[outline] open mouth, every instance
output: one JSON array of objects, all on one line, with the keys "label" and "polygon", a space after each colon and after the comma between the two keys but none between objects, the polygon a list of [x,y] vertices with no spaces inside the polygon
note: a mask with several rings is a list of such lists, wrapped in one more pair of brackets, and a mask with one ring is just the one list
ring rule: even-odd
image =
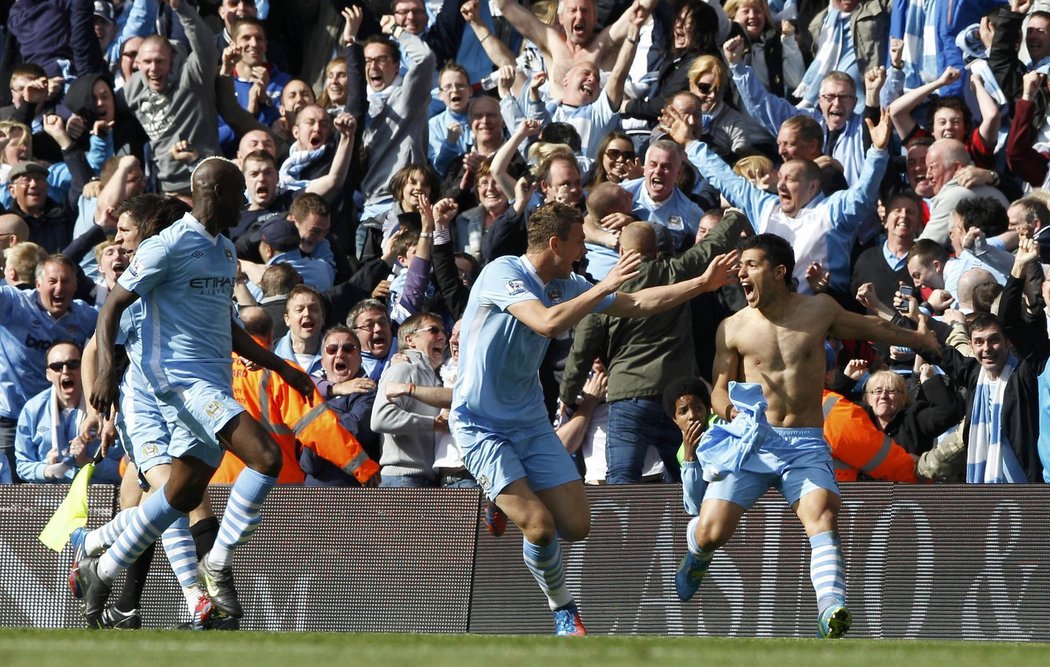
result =
[{"label": "open mouth", "polygon": [[309,138],[309,143],[311,147],[315,149],[320,147],[323,143],[322,138],[319,134],[312,134]]},{"label": "open mouth", "polygon": [[578,40],[582,41],[586,34],[586,27],[581,23],[575,23],[572,27],[573,34]]},{"label": "open mouth", "polygon": [[332,367],[335,372],[341,375],[346,375],[349,371],[349,366],[344,361],[340,360],[335,360]]},{"label": "open mouth", "polygon": [[594,94],[594,88],[592,84],[587,83],[580,86],[580,89],[585,95],[590,96]]},{"label": "open mouth", "polygon": [[752,301],[755,295],[755,290],[753,284],[748,281],[741,281],[740,284],[741,288],[743,291],[745,298],[748,302]]},{"label": "open mouth", "polygon": [[264,185],[260,185],[255,189],[254,193],[257,200],[261,201],[265,201],[271,194],[269,186]]},{"label": "open mouth", "polygon": [[62,390],[68,392],[73,390],[75,386],[75,383],[72,377],[66,377],[60,378],[60,386]]},{"label": "open mouth", "polygon": [[112,266],[112,269],[115,274],[119,276],[127,268],[128,264],[123,261],[115,261]]}]

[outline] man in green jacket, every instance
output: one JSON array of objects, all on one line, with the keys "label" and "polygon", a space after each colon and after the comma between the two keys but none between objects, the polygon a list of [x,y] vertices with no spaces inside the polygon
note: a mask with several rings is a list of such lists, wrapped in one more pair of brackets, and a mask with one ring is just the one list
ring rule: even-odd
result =
[{"label": "man in green jacket", "polygon": [[[681,440],[680,432],[663,410],[661,400],[663,389],[674,380],[697,373],[689,302],[659,314],[642,319],[628,319],[599,314],[588,315],[577,328],[572,348],[568,357],[560,390],[561,401],[566,407],[574,405],[595,357],[601,357],[609,373],[608,390],[609,412],[606,480],[610,485],[640,482],[647,446],[655,446],[675,482],[680,478],[677,450]],[[644,257],[639,275],[621,286],[623,291],[635,292],[648,287],[675,283],[702,275],[713,257],[734,248],[742,233],[753,233],[750,223],[740,211],[729,210],[719,224],[698,243],[677,258],[658,256],[655,231],[649,223],[635,222],[624,228],[620,237],[620,252],[636,251]]]}]

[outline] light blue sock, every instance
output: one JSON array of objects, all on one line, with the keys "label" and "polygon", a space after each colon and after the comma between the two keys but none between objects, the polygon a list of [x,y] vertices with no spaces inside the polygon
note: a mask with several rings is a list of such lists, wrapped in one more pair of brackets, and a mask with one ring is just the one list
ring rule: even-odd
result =
[{"label": "light blue sock", "polygon": [[261,506],[269,492],[277,482],[276,477],[268,476],[246,467],[240,474],[232,487],[216,541],[207,557],[209,564],[215,567],[224,568],[232,565],[233,551],[237,546],[246,542],[254,533],[261,521]]},{"label": "light blue sock", "polygon": [[194,587],[198,585],[196,551],[194,542],[189,530],[188,517],[184,516],[178,519],[162,533],[162,541],[166,555],[172,569],[182,588]]},{"label": "light blue sock", "polygon": [[145,549],[151,544],[176,520],[187,515],[168,504],[165,494],[166,485],[160,488],[142,504],[138,508],[131,521],[114,542],[111,548],[99,558],[98,574],[105,581],[112,581],[119,569],[125,569],[140,556]]},{"label": "light blue sock", "polygon": [[566,586],[560,545],[556,537],[550,544],[544,546],[536,545],[523,538],[523,556],[526,565],[536,580],[541,589],[548,598],[550,609],[554,610],[573,602],[573,598]]},{"label": "light blue sock", "polygon": [[815,590],[819,614],[832,605],[844,603],[846,591],[844,564],[839,537],[835,531],[828,531],[810,537],[811,551],[811,562],[810,567],[811,579]]}]

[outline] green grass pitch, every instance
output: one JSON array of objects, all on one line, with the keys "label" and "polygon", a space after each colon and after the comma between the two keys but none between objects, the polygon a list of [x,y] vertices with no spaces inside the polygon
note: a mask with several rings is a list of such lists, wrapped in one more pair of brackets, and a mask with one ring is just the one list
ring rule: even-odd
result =
[{"label": "green grass pitch", "polygon": [[922,665],[926,667],[1006,667],[1050,664],[1050,645],[1013,643],[900,640],[838,640],[754,639],[591,636],[587,637],[376,634],[307,633],[196,633],[165,631],[107,632],[0,629],[0,665],[7,667],[75,666],[79,667],[166,666],[170,665],[238,667],[245,664],[254,667],[326,667],[340,665],[382,665],[386,667],[468,667],[474,665],[489,667],[562,667],[571,665],[668,667],[672,666],[743,665],[760,667],[879,666]]}]

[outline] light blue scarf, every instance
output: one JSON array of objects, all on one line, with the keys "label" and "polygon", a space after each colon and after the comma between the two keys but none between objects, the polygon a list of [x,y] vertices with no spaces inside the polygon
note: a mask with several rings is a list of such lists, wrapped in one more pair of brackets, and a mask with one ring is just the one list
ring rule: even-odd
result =
[{"label": "light blue scarf", "polygon": [[792,94],[801,100],[797,107],[805,109],[814,109],[818,107],[820,85],[826,75],[838,67],[845,48],[846,28],[850,19],[849,14],[844,14],[833,8],[829,9],[819,33],[819,49],[813,61],[807,70],[802,81]]},{"label": "light blue scarf", "polygon": [[903,58],[905,77],[904,87],[907,91],[938,79],[942,71],[938,63],[937,42],[937,3],[943,0],[910,0],[905,18]]},{"label": "light blue scarf", "polygon": [[1005,435],[1005,426],[1003,422],[1005,389],[1011,376],[1018,364],[1018,360],[1011,354],[996,380],[991,379],[983,367],[979,373],[974,393],[968,436],[966,483],[1024,483],[1028,481]]},{"label": "light blue scarf", "polygon": [[288,158],[282,164],[279,171],[280,178],[279,183],[282,188],[294,191],[305,189],[310,184],[310,179],[305,179],[301,177],[304,170],[324,153],[325,146],[310,150],[303,150],[298,147],[298,141],[291,145]]}]

